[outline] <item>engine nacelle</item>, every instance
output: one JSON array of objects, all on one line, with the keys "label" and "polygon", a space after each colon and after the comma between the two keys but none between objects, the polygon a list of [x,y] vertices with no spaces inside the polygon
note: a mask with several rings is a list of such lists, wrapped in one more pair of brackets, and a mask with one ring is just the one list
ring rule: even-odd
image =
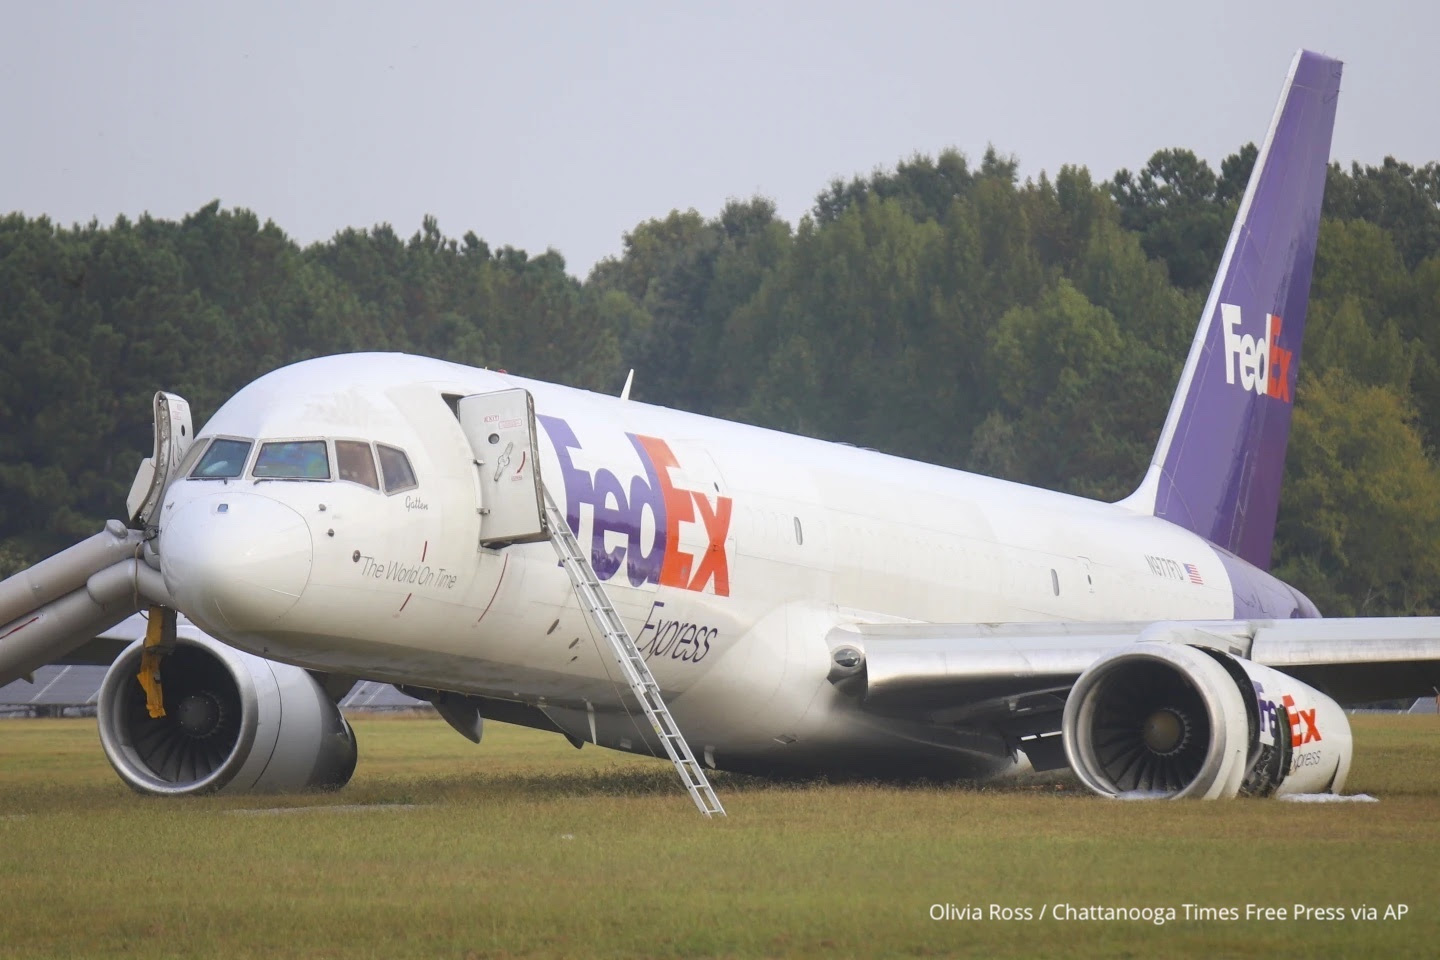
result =
[{"label": "engine nacelle", "polygon": [[1352,743],[1348,719],[1335,701],[1295,679],[1270,668],[1214,650],[1170,642],[1143,641],[1105,655],[1083,673],[1072,688],[1063,716],[1064,749],[1072,768],[1087,787],[1103,795],[1218,798],[1341,791],[1351,763]]},{"label": "engine nacelle", "polygon": [[144,692],[136,678],[144,642],[133,643],[113,662],[101,686],[98,703],[99,732],[107,758],[123,780],[140,793],[178,795],[218,792],[286,792],[343,787],[354,771],[357,757],[354,734],[333,702],[311,675],[301,668],[265,660],[210,639],[181,637],[160,663],[166,716],[150,718]]}]

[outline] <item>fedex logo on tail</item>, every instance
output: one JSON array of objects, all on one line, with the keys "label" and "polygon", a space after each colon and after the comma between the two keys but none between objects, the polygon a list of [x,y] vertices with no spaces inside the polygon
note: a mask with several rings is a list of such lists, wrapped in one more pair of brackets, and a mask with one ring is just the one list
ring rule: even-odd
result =
[{"label": "fedex logo on tail", "polygon": [[1238,305],[1222,303],[1220,307],[1225,347],[1225,372],[1227,385],[1238,383],[1245,390],[1291,403],[1291,367],[1293,352],[1279,346],[1278,341],[1283,324],[1282,317],[1267,313],[1259,340],[1253,334],[1236,332],[1242,324],[1242,311]]},{"label": "fedex logo on tail", "polygon": [[[578,538],[581,534],[581,504],[588,504],[592,510],[591,563],[601,581],[611,580],[624,565],[630,585],[638,587],[648,583],[725,596],[730,595],[726,544],[733,508],[733,499],[676,486],[670,471],[682,467],[669,445],[662,439],[629,433],[624,434],[640,465],[640,471],[623,480],[607,466],[588,470],[575,463],[575,453],[585,452],[572,427],[561,418],[537,415],[555,448],[564,484],[568,525]],[[694,549],[681,544],[687,533]],[[650,512],[650,524],[645,523],[645,511]]]}]

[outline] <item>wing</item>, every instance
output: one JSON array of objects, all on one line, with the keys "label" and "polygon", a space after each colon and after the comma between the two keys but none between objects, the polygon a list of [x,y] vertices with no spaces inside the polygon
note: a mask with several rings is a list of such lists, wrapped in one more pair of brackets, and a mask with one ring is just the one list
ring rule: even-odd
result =
[{"label": "wing", "polygon": [[[1406,697],[1433,696],[1440,687],[1440,618],[1340,618],[1283,620],[844,625],[831,631],[827,639],[837,664],[830,679],[859,700],[864,711],[943,724],[986,727],[1015,740],[1027,740],[1059,731],[1062,711],[1071,686],[1089,666],[1109,652],[1143,641],[1173,642],[1221,651],[1289,674],[1342,704]],[[859,650],[859,658],[839,656],[845,646]]]},{"label": "wing", "polygon": [[[147,619],[138,612],[51,662],[55,664],[108,666],[133,642],[146,636]],[[183,625],[190,626],[187,619]],[[197,628],[190,627],[197,633]]]}]

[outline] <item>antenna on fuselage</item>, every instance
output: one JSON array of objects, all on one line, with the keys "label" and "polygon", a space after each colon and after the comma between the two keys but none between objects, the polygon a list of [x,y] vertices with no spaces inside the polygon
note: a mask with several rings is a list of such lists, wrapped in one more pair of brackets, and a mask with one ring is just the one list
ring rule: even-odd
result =
[{"label": "antenna on fuselage", "polygon": [[634,377],[634,368],[630,368],[623,387],[619,397],[623,400],[628,400]]}]

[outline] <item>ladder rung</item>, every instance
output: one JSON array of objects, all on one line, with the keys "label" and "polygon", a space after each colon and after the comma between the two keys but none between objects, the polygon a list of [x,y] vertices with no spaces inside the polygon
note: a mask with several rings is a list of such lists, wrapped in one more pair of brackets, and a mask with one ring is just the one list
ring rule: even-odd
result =
[{"label": "ladder rung", "polygon": [[542,488],[546,518],[550,526],[552,542],[584,611],[609,642],[634,696],[641,706],[700,812],[707,817],[725,812],[664,702],[660,689],[618,612],[614,607],[568,523],[546,488]]}]

